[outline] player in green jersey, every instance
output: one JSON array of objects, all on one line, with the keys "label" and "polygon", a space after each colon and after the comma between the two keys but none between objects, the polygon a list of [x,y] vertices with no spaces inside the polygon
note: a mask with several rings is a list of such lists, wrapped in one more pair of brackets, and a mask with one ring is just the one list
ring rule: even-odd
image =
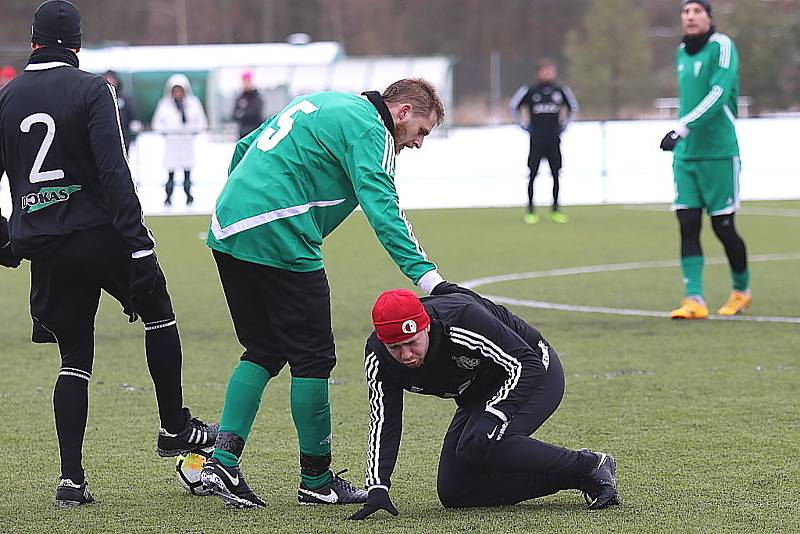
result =
[{"label": "player in green jersey", "polygon": [[288,363],[291,371],[291,409],[300,447],[300,484],[297,497],[300,504],[341,504],[365,502],[366,492],[354,487],[331,471],[331,423],[327,381],[335,364],[334,339],[331,326],[330,292],[320,249],[323,240],[360,204],[380,243],[403,273],[428,294],[444,282],[435,265],[428,260],[400,206],[394,182],[396,155],[404,148],[421,148],[424,138],[444,119],[444,109],[434,87],[422,79],[404,79],[392,84],[383,93],[365,92],[361,96],[343,93],[324,92],[301,96],[238,143],[229,169],[228,179],[217,200],[208,237],[238,339],[245,350],[228,384],[215,451],[202,472],[202,482],[232,507],[259,507],[265,504],[245,483],[238,464],[267,382]]},{"label": "player in green jersey", "polygon": [[723,245],[730,265],[733,290],[728,300],[717,310],[720,315],[735,315],[747,309],[751,302],[746,246],[734,226],[734,214],[739,208],[739,150],[734,123],[737,110],[739,57],[735,45],[728,35],[717,32],[712,22],[712,9],[709,0],[682,0],[681,21],[685,36],[676,53],[676,62],[679,102],[679,119],[674,129],[665,135],[661,142],[661,149],[674,152],[673,169],[676,195],[673,206],[679,222],[681,238],[681,264],[686,294],[679,307],[671,312],[672,319],[705,319],[709,313],[704,297],[702,275],[704,262],[700,239],[703,208],[709,214],[714,232]]}]

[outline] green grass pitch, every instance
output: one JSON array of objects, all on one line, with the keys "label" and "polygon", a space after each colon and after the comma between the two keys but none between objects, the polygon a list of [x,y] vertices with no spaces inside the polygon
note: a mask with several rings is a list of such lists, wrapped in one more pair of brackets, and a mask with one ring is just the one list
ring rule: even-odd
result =
[{"label": "green grass pitch", "polygon": [[[539,328],[560,353],[568,380],[562,407],[534,436],[570,448],[589,447],[613,453],[617,459],[621,507],[591,514],[574,490],[506,508],[445,511],[438,502],[434,485],[440,443],[455,406],[449,401],[406,394],[405,431],[391,494],[402,515],[380,514],[361,525],[343,521],[356,507],[299,507],[295,501],[298,478],[296,439],[288,408],[288,369],[268,385],[242,465],[249,482],[269,503],[265,510],[230,512],[215,498],[191,497],[180,488],[174,476],[174,460],[157,458],[154,449],[158,424],[152,385],[146,370],[141,322],[130,326],[114,301],[105,295],[96,325],[96,349],[85,450],[86,470],[98,504],[59,511],[51,504],[59,470],[51,401],[59,360],[56,346],[29,344],[28,269],[0,271],[0,411],[1,415],[0,531],[7,532],[493,532],[800,532],[796,503],[800,464],[798,424],[800,417],[800,324],[728,321],[674,322],[662,318],[607,315],[513,307],[514,311]],[[521,209],[413,211],[409,214],[420,240],[448,280],[460,281],[492,275],[616,263],[677,259],[678,226],[670,212],[608,206],[568,208],[571,223],[558,226],[545,217],[537,226],[523,225]],[[328,238],[324,251],[331,285],[338,360],[331,386],[334,433],[334,469],[350,468],[350,480],[362,485],[368,409],[363,372],[363,343],[370,330],[369,308],[381,289],[410,286],[389,260],[359,212]],[[201,238],[207,227],[207,217],[153,218],[148,220],[158,239],[159,258],[167,276],[183,341],[185,400],[195,414],[209,420],[218,419],[227,379],[240,354],[211,257]],[[478,289],[488,294],[566,304],[669,311],[681,297],[680,272],[675,266],[495,283]],[[751,255],[794,254],[793,259],[752,263],[753,315],[800,317],[800,201],[748,203],[737,221]],[[713,310],[725,300],[730,283],[726,264],[706,265],[706,296]],[[703,238],[707,258],[724,256],[706,220]]]}]

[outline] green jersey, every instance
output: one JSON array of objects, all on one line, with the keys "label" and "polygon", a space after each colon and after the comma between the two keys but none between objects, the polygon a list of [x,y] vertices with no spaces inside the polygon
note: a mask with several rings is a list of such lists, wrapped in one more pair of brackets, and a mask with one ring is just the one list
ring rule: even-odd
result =
[{"label": "green jersey", "polygon": [[739,150],[734,123],[738,108],[737,103],[739,91],[739,59],[735,44],[727,35],[715,32],[698,52],[692,55],[688,54],[683,43],[677,48],[676,59],[679,105],[679,129],[688,129],[688,136],[677,143],[674,152],[675,159],[721,159],[739,155]]},{"label": "green jersey", "polygon": [[395,148],[390,115],[383,101],[373,104],[366,98],[345,93],[321,92],[295,98],[283,111],[269,119],[238,143],[229,168],[227,181],[216,202],[207,242],[209,247],[246,261],[297,272],[306,272],[323,268],[321,249],[322,241],[360,204],[378,239],[402,272],[416,284],[429,272],[428,278],[440,279],[435,265],[428,260],[400,206],[394,182],[395,168]]}]

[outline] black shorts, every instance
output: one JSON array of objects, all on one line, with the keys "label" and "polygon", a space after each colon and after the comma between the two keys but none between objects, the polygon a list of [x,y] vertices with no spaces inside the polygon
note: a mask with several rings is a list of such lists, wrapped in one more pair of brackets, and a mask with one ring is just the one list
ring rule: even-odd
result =
[{"label": "black shorts", "polygon": [[530,149],[528,163],[529,169],[538,168],[539,163],[543,158],[547,159],[552,172],[562,169],[562,156],[560,146],[560,137],[544,138],[543,139],[531,136],[530,145]]},{"label": "black shorts", "polygon": [[288,362],[293,376],[308,378],[328,378],[336,360],[330,308],[330,289],[324,269],[307,272],[295,272],[240,260],[214,249],[213,254],[238,340],[245,350],[241,358],[264,367],[274,378]]},{"label": "black shorts", "polygon": [[[30,302],[34,328],[33,340],[39,342],[58,341],[63,353],[73,345],[84,347],[93,336],[95,318],[102,290],[106,291],[125,308],[130,301],[129,284],[131,257],[128,247],[114,227],[108,225],[80,231],[64,236],[61,244],[46,259],[31,260],[31,287]],[[175,319],[163,274],[155,290],[149,297],[137,303],[137,312],[145,324]]]}]

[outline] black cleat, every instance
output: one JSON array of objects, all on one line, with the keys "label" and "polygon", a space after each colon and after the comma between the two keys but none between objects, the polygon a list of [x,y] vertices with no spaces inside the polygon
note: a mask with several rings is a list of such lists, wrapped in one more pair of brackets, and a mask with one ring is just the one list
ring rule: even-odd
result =
[{"label": "black cleat", "polygon": [[324,486],[313,490],[306,487],[301,483],[298,490],[298,502],[302,505],[341,504],[366,503],[368,492],[357,488],[339,476],[348,470],[343,470],[333,475],[332,480]]},{"label": "black cleat", "polygon": [[266,503],[253,492],[246,482],[243,474],[238,466],[230,467],[225,466],[218,460],[212,457],[205,464],[201,473],[201,481],[203,485],[223,500],[226,506],[230,508],[250,508],[265,507]]},{"label": "black cleat", "polygon": [[598,460],[597,464],[584,477],[581,481],[581,490],[590,510],[597,510],[607,508],[608,506],[621,504],[621,500],[617,493],[616,478],[615,474],[616,466],[615,460],[611,455],[601,452],[593,452],[586,449],[581,449],[581,451],[590,452],[596,456]]},{"label": "black cleat", "polygon": [[219,426],[218,424],[207,424],[196,418],[192,418],[188,408],[183,408],[184,417],[187,422],[185,428],[180,432],[176,434],[169,433],[166,429],[160,427],[157,443],[157,452],[160,457],[170,457],[177,456],[191,450],[214,446]]},{"label": "black cleat", "polygon": [[85,504],[90,504],[96,502],[88,487],[88,482],[86,481],[79,485],[74,483],[71,479],[61,479],[58,485],[55,496],[55,504],[60,507],[73,507]]}]

